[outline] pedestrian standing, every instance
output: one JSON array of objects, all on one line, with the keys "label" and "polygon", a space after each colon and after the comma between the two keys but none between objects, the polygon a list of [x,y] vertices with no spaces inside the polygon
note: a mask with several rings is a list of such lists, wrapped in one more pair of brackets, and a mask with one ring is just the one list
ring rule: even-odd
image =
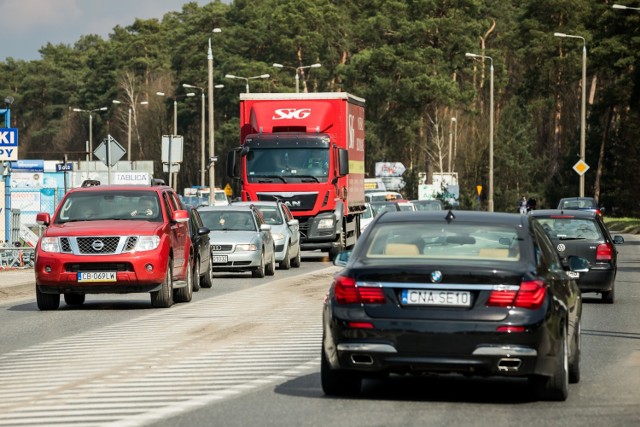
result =
[{"label": "pedestrian standing", "polygon": [[523,196],[521,200],[520,199],[519,208],[520,214],[526,214],[527,212],[527,200],[526,196]]}]

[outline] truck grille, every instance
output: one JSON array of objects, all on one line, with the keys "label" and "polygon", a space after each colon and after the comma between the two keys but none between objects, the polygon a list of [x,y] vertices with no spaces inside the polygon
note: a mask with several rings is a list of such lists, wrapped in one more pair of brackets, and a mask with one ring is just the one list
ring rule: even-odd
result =
[{"label": "truck grille", "polygon": [[313,210],[318,196],[318,192],[311,192],[307,193],[286,193],[291,195],[285,195],[277,193],[257,193],[257,196],[260,201],[272,201],[278,199],[285,203],[291,211],[306,211]]},{"label": "truck grille", "polygon": [[79,255],[104,255],[119,254],[125,252],[130,252],[134,250],[139,236],[93,236],[89,237],[60,237],[61,252]]}]

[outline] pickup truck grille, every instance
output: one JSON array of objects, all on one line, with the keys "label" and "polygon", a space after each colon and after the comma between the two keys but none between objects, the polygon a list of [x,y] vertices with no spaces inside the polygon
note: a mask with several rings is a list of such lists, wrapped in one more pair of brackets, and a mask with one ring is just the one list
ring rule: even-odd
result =
[{"label": "pickup truck grille", "polygon": [[125,252],[129,252],[135,249],[138,238],[137,236],[93,236],[89,237],[60,237],[61,252],[65,253],[69,253],[77,255],[104,255],[119,254]]}]

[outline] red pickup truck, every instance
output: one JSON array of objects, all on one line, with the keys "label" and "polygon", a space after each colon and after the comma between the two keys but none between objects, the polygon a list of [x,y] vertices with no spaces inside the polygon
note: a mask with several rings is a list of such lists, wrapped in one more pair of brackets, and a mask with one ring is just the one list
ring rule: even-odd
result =
[{"label": "red pickup truck", "polygon": [[35,270],[37,305],[40,310],[56,310],[59,306],[61,293],[67,305],[80,305],[84,303],[86,294],[150,292],[152,306],[166,308],[177,302],[187,302],[192,299],[193,285],[193,253],[188,224],[189,216],[173,189],[165,185],[103,186],[97,181],[88,181],[81,187],[68,191],[52,216],[45,212],[37,213],[37,222],[46,227],[36,247]]}]

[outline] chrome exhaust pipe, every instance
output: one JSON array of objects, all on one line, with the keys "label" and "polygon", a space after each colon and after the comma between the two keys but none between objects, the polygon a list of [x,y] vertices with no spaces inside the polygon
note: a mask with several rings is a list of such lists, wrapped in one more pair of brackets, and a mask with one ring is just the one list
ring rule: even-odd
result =
[{"label": "chrome exhaust pipe", "polygon": [[370,355],[364,354],[352,354],[351,357],[351,362],[355,365],[373,365],[374,361],[372,357]]},{"label": "chrome exhaust pipe", "polygon": [[521,359],[517,358],[501,358],[498,362],[497,367],[499,371],[506,372],[517,372],[522,363]]}]

